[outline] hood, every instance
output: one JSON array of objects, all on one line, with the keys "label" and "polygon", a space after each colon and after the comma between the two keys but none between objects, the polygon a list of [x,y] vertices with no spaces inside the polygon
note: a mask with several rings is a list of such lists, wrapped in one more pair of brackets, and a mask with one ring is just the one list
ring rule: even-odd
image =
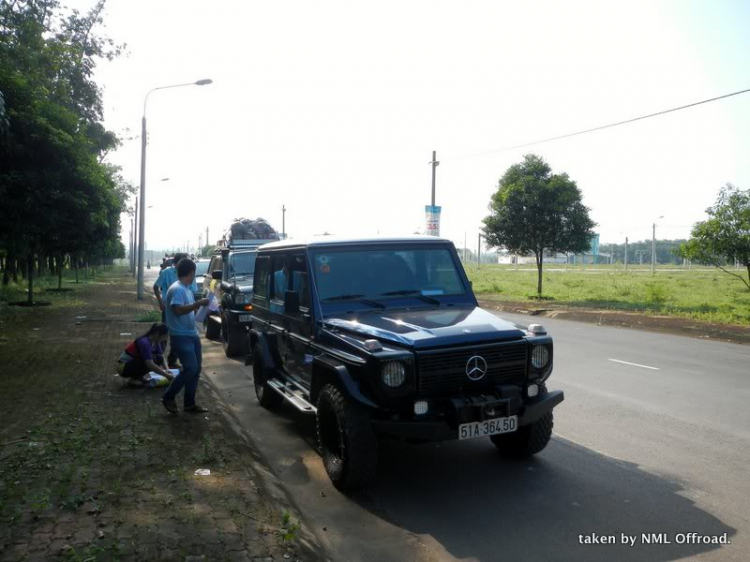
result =
[{"label": "hood", "polygon": [[454,345],[483,343],[494,341],[518,339],[526,336],[526,332],[517,325],[502,319],[478,307],[469,306],[465,307],[447,307],[413,310],[379,310],[347,315],[343,317],[326,319],[325,325],[355,333],[367,337],[385,340],[402,345],[421,349]]}]

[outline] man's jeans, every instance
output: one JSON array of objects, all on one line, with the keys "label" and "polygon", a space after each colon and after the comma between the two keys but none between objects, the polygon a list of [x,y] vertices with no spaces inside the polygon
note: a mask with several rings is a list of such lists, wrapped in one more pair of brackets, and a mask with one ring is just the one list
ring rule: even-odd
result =
[{"label": "man's jeans", "polygon": [[184,402],[184,406],[188,407],[195,404],[195,396],[198,386],[202,363],[202,352],[200,339],[198,335],[192,336],[183,336],[171,335],[171,346],[175,351],[183,367],[181,371],[170,384],[163,397],[164,400],[172,400],[185,387]]},{"label": "man's jeans", "polygon": [[[175,352],[173,344],[171,343],[171,339],[170,337],[169,349],[169,353],[167,359],[167,364],[170,368],[177,363],[177,356]],[[161,323],[164,324],[166,323],[165,311],[161,310]]]}]

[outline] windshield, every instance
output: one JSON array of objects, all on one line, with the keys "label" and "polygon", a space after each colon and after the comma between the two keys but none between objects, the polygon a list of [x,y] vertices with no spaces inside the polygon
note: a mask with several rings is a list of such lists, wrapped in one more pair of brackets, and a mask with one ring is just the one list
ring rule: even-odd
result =
[{"label": "windshield", "polygon": [[209,260],[204,260],[206,261],[200,261],[196,262],[196,276],[201,276],[206,274],[208,269],[209,264]]},{"label": "windshield", "polygon": [[230,277],[250,276],[254,274],[256,257],[257,253],[255,252],[250,252],[248,253],[241,253],[233,254],[230,258],[228,271]]},{"label": "windshield", "polygon": [[434,297],[466,294],[466,290],[451,253],[447,248],[415,249],[391,249],[344,251],[317,251],[313,253],[315,277],[319,299],[323,302],[333,302],[354,299],[373,299],[381,302],[388,299],[412,297],[435,303],[440,303]]}]

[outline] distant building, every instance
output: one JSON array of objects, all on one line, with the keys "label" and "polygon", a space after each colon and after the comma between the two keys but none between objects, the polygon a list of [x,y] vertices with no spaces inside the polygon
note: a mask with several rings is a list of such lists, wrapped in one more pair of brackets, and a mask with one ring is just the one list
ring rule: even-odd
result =
[{"label": "distant building", "polygon": [[[587,252],[580,254],[572,254],[545,252],[542,261],[543,264],[576,264],[583,265],[600,263],[609,259],[609,254],[600,254],[599,249],[599,234],[597,233],[592,237],[591,246]],[[524,265],[536,265],[536,259],[534,255],[518,255],[509,253],[507,250],[499,250],[497,253],[498,259],[497,264]]]}]

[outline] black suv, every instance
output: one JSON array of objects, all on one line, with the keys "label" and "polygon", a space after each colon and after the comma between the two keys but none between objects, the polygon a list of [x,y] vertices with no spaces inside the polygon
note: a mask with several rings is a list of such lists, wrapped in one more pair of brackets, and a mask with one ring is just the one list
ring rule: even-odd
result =
[{"label": "black suv", "polygon": [[564,399],[562,391],[548,391],[545,382],[552,372],[553,341],[539,324],[524,329],[479,308],[452,242],[434,237],[347,240],[323,237],[307,243],[279,242],[261,246],[256,260],[251,328],[248,335],[257,399],[266,408],[286,400],[303,413],[316,414],[318,442],[327,472],[337,488],[348,489],[363,485],[375,474],[378,435],[416,441],[433,441],[489,437],[504,457],[527,457],[543,450],[551,438],[553,423],[552,409]]},{"label": "black suv", "polygon": [[252,307],[250,303],[253,289],[253,277],[258,246],[267,241],[253,241],[254,243],[223,247],[219,248],[211,258],[203,283],[203,295],[207,297],[213,292],[219,305],[219,310],[208,316],[205,322],[205,335],[209,339],[222,341],[225,353],[229,357],[247,355],[247,331],[251,322],[250,311]]}]

